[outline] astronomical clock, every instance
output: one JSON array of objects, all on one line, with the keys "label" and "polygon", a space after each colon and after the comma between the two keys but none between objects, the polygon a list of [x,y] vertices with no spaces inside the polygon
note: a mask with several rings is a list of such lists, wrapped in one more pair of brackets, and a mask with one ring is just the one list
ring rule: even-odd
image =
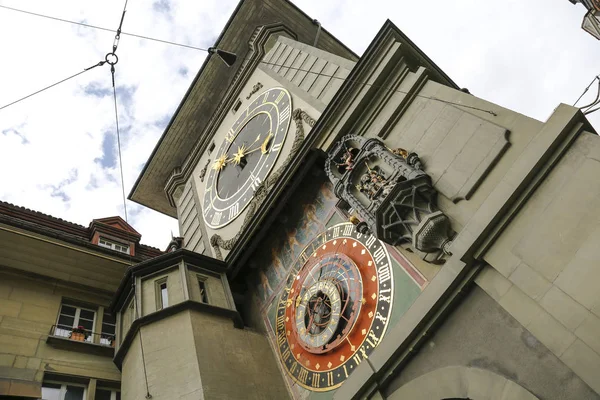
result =
[{"label": "astronomical clock", "polygon": [[259,94],[245,110],[241,111],[237,119],[228,130],[224,138],[217,148],[215,158],[206,177],[205,189],[202,202],[204,220],[207,226],[214,230],[224,227],[236,219],[250,203],[257,188],[273,170],[287,137],[291,119],[292,101],[289,92],[282,88],[272,88]]},{"label": "astronomical clock", "polygon": [[305,247],[291,267],[276,308],[276,345],[283,368],[290,378],[299,385],[311,391],[326,391],[339,387],[359,365],[368,357],[383,338],[391,316],[394,288],[390,256],[384,244],[373,236],[358,233],[352,223],[341,223],[333,226],[318,235]]}]

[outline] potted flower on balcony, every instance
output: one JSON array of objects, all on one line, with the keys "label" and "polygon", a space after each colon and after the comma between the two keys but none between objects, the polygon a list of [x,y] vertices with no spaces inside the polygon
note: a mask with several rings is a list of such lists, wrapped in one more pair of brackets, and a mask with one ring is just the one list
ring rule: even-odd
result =
[{"label": "potted flower on balcony", "polygon": [[86,335],[86,331],[84,327],[83,326],[79,326],[75,328],[74,327],[70,335],[70,339],[72,340],[81,341],[85,341]]}]

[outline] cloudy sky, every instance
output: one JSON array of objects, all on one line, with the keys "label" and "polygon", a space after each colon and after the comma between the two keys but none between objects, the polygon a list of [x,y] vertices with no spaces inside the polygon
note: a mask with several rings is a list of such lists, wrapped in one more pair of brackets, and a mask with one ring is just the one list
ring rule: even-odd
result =
[{"label": "cloudy sky", "polygon": [[[572,104],[600,70],[600,43],[580,29],[584,7],[572,5],[568,0],[505,0],[498,2],[475,0],[445,0],[421,1],[397,0],[295,0],[297,5],[360,55],[388,17],[458,83],[478,96],[544,121],[560,102]],[[95,218],[123,214],[109,66],[94,69],[43,93],[0,111],[0,199],[85,225]],[[202,52],[122,35],[118,51],[120,60],[116,67],[125,187],[127,194],[206,55]],[[115,34],[26,15],[0,8],[0,107],[95,64],[111,49]],[[129,0],[123,31],[201,47],[212,45],[235,7],[238,0]],[[118,27],[124,0],[0,0],[2,5],[113,29]],[[142,242],[163,249],[178,230],[175,220],[128,201],[129,221],[143,236]],[[581,103],[592,100],[597,91],[593,86]],[[599,112],[588,117],[600,129]]]}]

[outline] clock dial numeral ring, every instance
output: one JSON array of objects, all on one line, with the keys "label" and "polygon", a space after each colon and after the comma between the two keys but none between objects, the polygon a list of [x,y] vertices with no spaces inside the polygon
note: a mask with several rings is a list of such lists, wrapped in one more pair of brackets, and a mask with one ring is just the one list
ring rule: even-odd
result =
[{"label": "clock dial numeral ring", "polygon": [[356,232],[352,224],[344,223],[329,228],[308,244],[291,268],[275,314],[275,325],[276,343],[283,368],[295,383],[310,391],[327,391],[339,387],[349,376],[371,353],[381,341],[390,321],[394,294],[393,275],[391,260],[384,243],[371,236]]},{"label": "clock dial numeral ring", "polygon": [[205,186],[203,202],[203,214],[205,223],[209,228],[216,229],[226,226],[240,215],[250,203],[256,189],[267,177],[275,166],[285,143],[290,123],[292,100],[290,94],[284,88],[272,88],[261,93],[239,116],[225,135],[216,153],[212,167],[205,179]]}]

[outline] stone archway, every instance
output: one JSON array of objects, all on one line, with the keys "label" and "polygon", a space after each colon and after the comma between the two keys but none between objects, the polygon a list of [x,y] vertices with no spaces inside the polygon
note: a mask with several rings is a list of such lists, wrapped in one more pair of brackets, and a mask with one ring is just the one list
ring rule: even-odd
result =
[{"label": "stone archway", "polygon": [[538,398],[518,384],[504,377],[487,370],[460,366],[450,366],[433,371],[414,379],[398,389],[388,396],[387,400],[441,400],[445,399],[484,400],[538,400]]}]

